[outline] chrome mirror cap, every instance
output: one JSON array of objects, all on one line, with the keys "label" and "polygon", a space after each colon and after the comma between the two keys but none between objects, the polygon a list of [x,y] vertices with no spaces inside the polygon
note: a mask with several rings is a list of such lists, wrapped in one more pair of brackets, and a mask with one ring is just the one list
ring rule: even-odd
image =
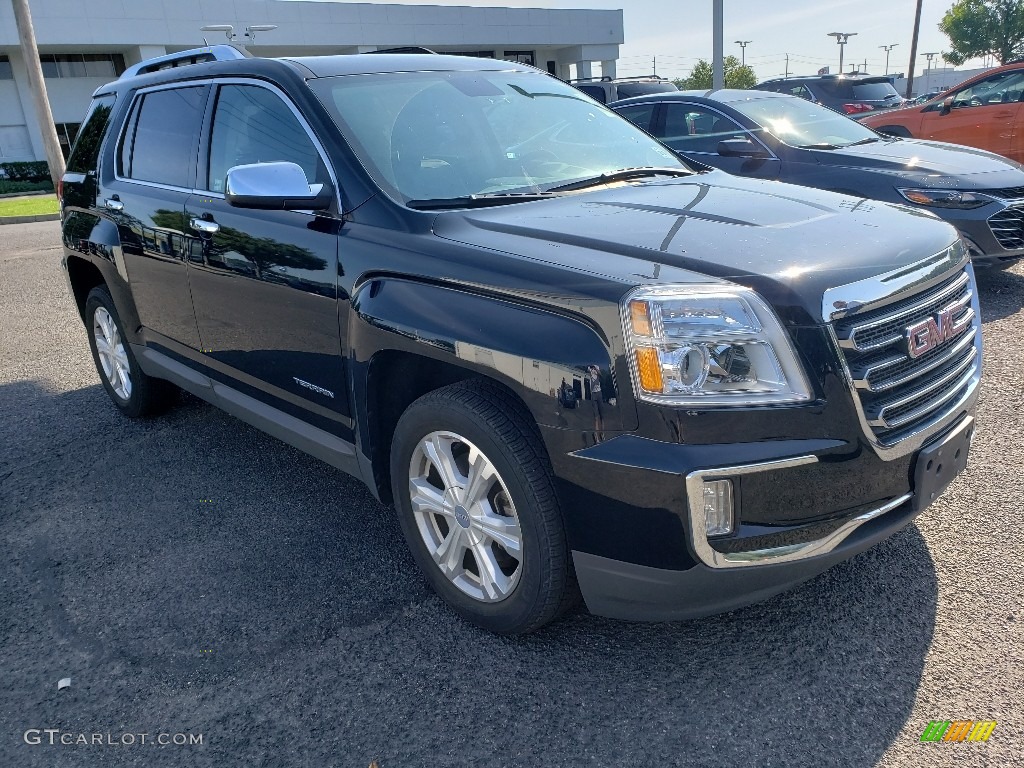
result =
[{"label": "chrome mirror cap", "polygon": [[310,185],[301,166],[290,162],[268,162],[235,166],[229,169],[226,176],[225,197],[229,204],[236,207],[277,210],[321,210],[329,207],[332,194],[331,185],[319,184]]}]

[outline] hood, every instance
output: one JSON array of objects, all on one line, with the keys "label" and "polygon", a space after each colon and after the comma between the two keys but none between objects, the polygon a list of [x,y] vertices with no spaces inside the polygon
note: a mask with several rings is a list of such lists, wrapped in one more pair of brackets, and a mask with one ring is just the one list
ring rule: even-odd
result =
[{"label": "hood", "polygon": [[718,170],[660,183],[625,184],[557,198],[469,211],[450,211],[437,216],[432,227],[437,237],[538,261],[621,284],[621,294],[638,285],[718,281],[733,282],[753,288],[770,302],[785,322],[794,325],[821,324],[821,298],[825,290],[897,269],[941,252],[958,238],[954,229],[928,213],[903,206],[857,198],[774,182],[736,177]]},{"label": "hood", "polygon": [[921,185],[965,189],[991,189],[1024,186],[1024,170],[1019,163],[984,150],[953,144],[911,139],[882,141],[834,150],[812,150],[819,164],[873,170],[890,173]]}]

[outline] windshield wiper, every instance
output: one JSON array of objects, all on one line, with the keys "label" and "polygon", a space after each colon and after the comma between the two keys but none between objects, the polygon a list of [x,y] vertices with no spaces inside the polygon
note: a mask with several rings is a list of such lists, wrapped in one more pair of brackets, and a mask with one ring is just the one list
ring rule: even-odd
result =
[{"label": "windshield wiper", "polygon": [[634,168],[627,168],[605,173],[592,177],[548,188],[547,192],[560,192],[576,190],[630,179],[660,176],[688,176],[693,175],[693,171],[677,167],[638,167]]},{"label": "windshield wiper", "polygon": [[840,148],[836,145],[828,143],[817,143],[815,144],[798,145],[798,148],[805,149],[810,149],[833,150]]},{"label": "windshield wiper", "polygon": [[407,207],[419,210],[466,208],[473,208],[494,206],[552,198],[558,196],[548,191],[542,192],[510,193],[489,193],[450,198],[414,199],[406,202]]},{"label": "windshield wiper", "polygon": [[881,141],[882,139],[878,137],[869,137],[843,146],[847,147],[854,146],[863,145],[871,143],[875,143]]}]

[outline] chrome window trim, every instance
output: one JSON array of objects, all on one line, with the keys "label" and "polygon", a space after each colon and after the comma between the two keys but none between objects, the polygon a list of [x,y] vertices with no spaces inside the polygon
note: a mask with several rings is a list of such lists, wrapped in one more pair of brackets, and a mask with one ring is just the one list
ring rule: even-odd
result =
[{"label": "chrome window trim", "polygon": [[[342,212],[341,190],[333,167],[323,146],[302,114],[281,89],[267,82],[245,77],[230,77],[226,78],[207,78],[161,84],[136,90],[125,117],[131,117],[138,101],[147,93],[175,88],[227,85],[244,85],[260,87],[270,91],[281,98],[296,118],[312,142],[327,170],[334,188],[334,195],[338,205],[338,211]],[[201,188],[196,177],[194,188],[186,188],[118,176],[117,160],[130,119],[126,119],[119,132],[118,141],[114,148],[115,156],[113,178],[119,182],[140,185],[188,194],[195,194],[225,200],[224,194]],[[311,215],[318,215],[312,211],[294,211]],[[208,125],[212,138],[213,118]],[[200,134],[200,144],[204,137]],[[215,99],[212,108],[216,109]]]},{"label": "chrome window trim", "polygon": [[806,455],[789,459],[695,471],[686,476],[687,503],[691,538],[695,552],[703,564],[715,569],[741,568],[794,562],[831,552],[863,524],[903,505],[913,497],[913,493],[908,493],[890,500],[878,507],[858,515],[824,537],[811,541],[743,552],[724,553],[714,549],[707,538],[702,506],[704,482],[708,479],[723,479],[760,472],[791,468],[819,462],[815,455]]}]

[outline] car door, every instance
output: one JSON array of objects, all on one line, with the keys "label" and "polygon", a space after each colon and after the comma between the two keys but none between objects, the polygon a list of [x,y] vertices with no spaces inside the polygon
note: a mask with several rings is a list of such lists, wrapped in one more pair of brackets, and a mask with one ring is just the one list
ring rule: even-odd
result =
[{"label": "car door", "polygon": [[118,229],[124,262],[145,341],[171,347],[177,342],[193,349],[201,347],[192,305],[185,259],[184,209],[195,175],[197,146],[209,89],[205,84],[148,89],[137,93],[115,150],[114,174],[101,180],[98,196],[99,206]]},{"label": "car door", "polygon": [[661,112],[657,117],[653,134],[668,146],[685,157],[735,174],[763,178],[776,178],[779,173],[779,160],[773,156],[766,158],[734,157],[719,155],[719,145],[724,140],[746,138],[753,142],[758,148],[766,149],[761,141],[724,113],[711,107],[697,103],[678,101],[664,101],[661,106]]},{"label": "car door", "polygon": [[204,352],[211,367],[269,404],[334,433],[351,436],[338,313],[338,237],[341,221],[337,209],[328,212],[260,210],[232,207],[224,197],[227,170],[238,165],[284,161],[299,164],[310,183],[330,182],[336,190],[324,153],[305,120],[280,91],[266,83],[235,81],[218,84],[206,130],[196,192],[186,202],[186,220],[190,230],[189,267],[193,301]]},{"label": "car door", "polygon": [[921,131],[923,138],[966,145],[988,150],[1019,161],[1024,159],[1014,140],[1015,127],[1021,108],[1019,99],[1024,88],[1024,70],[1010,70],[976,81],[952,94],[952,108],[946,111],[941,103],[924,114]]}]

